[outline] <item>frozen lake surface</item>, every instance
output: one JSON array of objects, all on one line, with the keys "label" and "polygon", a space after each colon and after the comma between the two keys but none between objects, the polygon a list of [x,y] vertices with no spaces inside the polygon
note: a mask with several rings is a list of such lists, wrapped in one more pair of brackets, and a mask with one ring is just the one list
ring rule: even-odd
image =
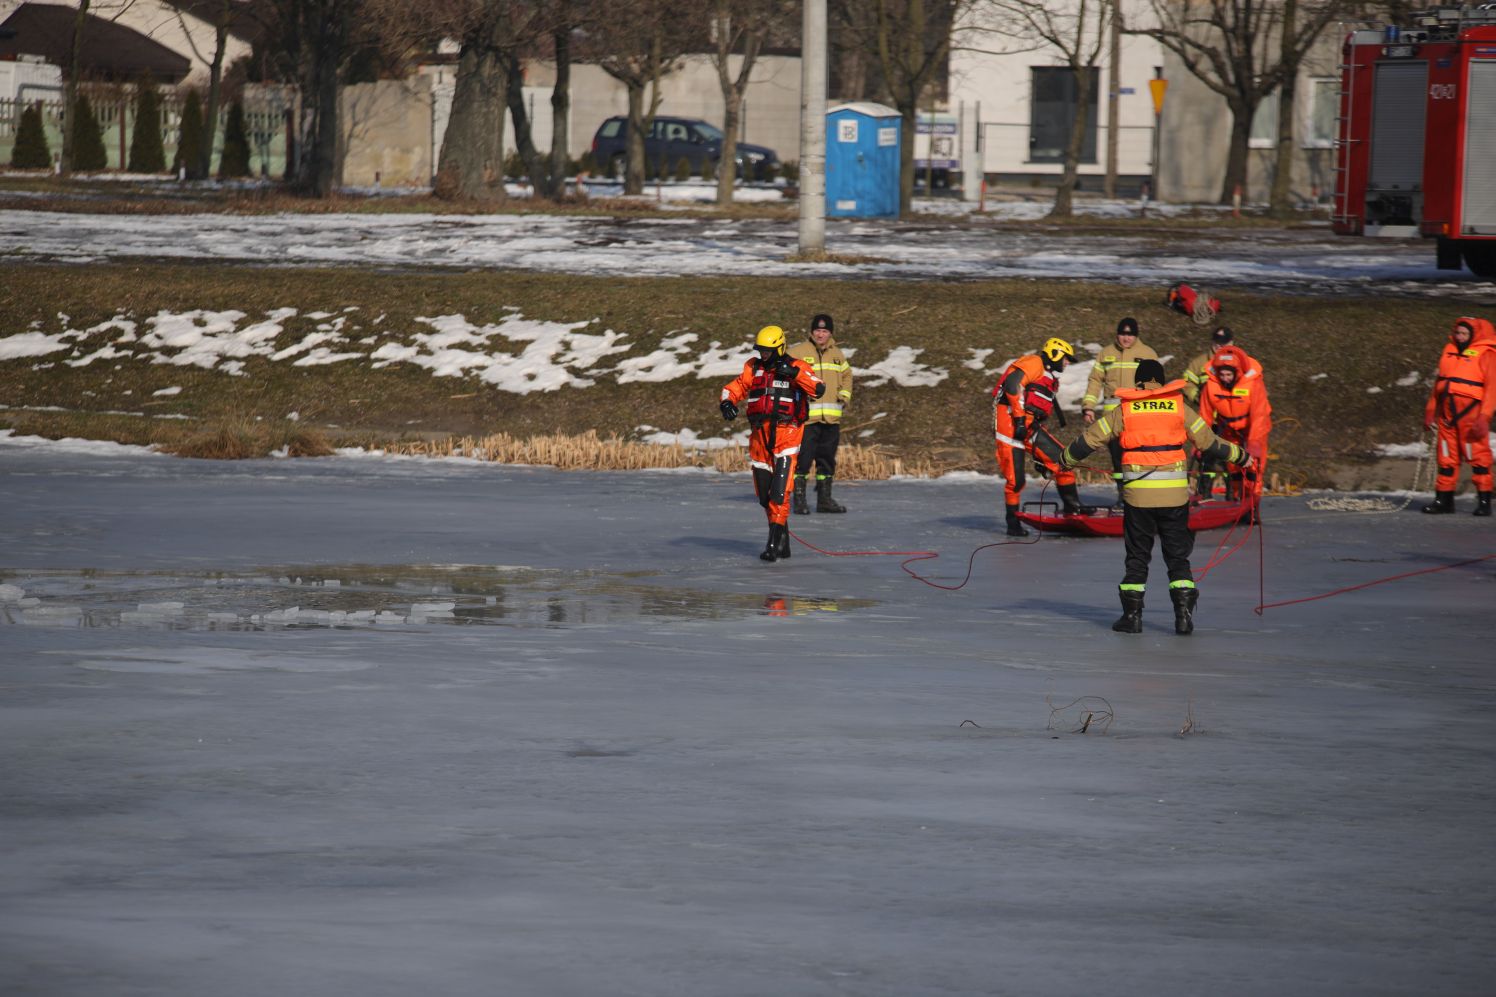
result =
[{"label": "frozen lake surface", "polygon": [[[826,557],[799,546],[790,562],[759,563],[764,530],[745,475],[581,473],[443,462],[349,459],[207,463],[145,455],[98,456],[0,449],[0,758],[0,993],[44,995],[883,995],[1085,993],[1469,994],[1487,992],[1496,966],[1493,856],[1496,560],[1431,573],[1258,615],[1258,537],[1208,572],[1195,637],[1175,638],[1158,563],[1141,637],[1113,635],[1120,542],[1052,539],[977,552],[971,582],[954,593],[918,583],[891,557]],[[1290,498],[1269,500],[1260,562],[1269,603],[1496,552],[1491,522],[1460,516],[1322,512]],[[850,483],[838,489],[851,514],[797,518],[791,528],[828,551],[940,551],[908,567],[948,586],[960,583],[973,548],[998,539],[1000,485],[993,481]],[[1203,533],[1195,562],[1203,567],[1226,534]]]}]

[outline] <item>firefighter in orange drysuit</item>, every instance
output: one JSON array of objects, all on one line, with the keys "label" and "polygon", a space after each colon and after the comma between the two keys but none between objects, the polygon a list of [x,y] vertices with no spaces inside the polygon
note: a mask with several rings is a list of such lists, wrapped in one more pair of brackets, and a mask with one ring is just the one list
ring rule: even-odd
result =
[{"label": "firefighter in orange drysuit", "polygon": [[1003,377],[993,390],[995,453],[1003,479],[1007,535],[1021,537],[1029,535],[1018,517],[1020,497],[1025,484],[1025,452],[1032,452],[1039,473],[1053,477],[1066,514],[1081,514],[1086,511],[1079,501],[1075,472],[1062,468],[1042,450],[1028,448],[1032,434],[1049,432],[1040,425],[1054,411],[1062,427],[1065,421],[1056,401],[1059,375],[1074,359],[1074,349],[1066,340],[1049,338],[1038,353],[1020,357],[1009,364]]},{"label": "firefighter in orange drysuit", "polygon": [[1436,453],[1437,477],[1435,501],[1421,510],[1431,514],[1452,513],[1454,493],[1462,460],[1471,464],[1471,481],[1477,492],[1476,516],[1490,516],[1493,479],[1489,433],[1496,410],[1496,329],[1489,320],[1461,316],[1455,323],[1449,341],[1440,356],[1434,387],[1425,409],[1425,429],[1437,429]]},{"label": "firefighter in orange drysuit", "polygon": [[754,346],[758,355],[745,363],[741,374],[722,389],[720,408],[725,419],[731,421],[738,415],[738,405],[746,401],[746,412],[751,428],[750,459],[756,495],[769,520],[768,543],[759,558],[768,561],[791,557],[787,522],[790,510],[788,483],[799,450],[810,399],[818,398],[825,392],[825,384],[804,361],[787,356],[785,334],[779,326],[766,326],[758,332]]},{"label": "firefighter in orange drysuit", "polygon": [[[1221,439],[1240,445],[1255,459],[1255,479],[1251,498],[1255,500],[1260,497],[1267,457],[1268,438],[1271,428],[1271,408],[1260,364],[1235,346],[1226,346],[1217,351],[1211,360],[1208,378],[1200,385],[1199,414]],[[1200,475],[1202,497],[1207,497],[1213,470],[1210,461],[1202,457]],[[1234,475],[1227,478],[1226,498],[1245,497],[1238,487],[1240,479]]]}]

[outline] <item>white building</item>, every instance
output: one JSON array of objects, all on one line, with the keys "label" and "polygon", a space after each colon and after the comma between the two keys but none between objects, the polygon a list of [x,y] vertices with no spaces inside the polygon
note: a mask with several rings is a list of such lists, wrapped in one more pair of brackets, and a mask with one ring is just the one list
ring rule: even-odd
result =
[{"label": "white building", "polygon": [[[981,173],[990,180],[1056,182],[1064,170],[1063,158],[1076,108],[1076,78],[1061,50],[1043,42],[1025,40],[1011,21],[1003,21],[991,7],[979,6],[958,32],[950,59],[949,109],[961,121],[966,160],[979,162]],[[1125,34],[1117,37],[1118,61],[1114,68],[1111,60],[1112,38],[1104,33],[1092,77],[1088,125],[1079,171],[1082,189],[1099,189],[1107,168],[1108,140],[1115,134],[1118,173],[1124,187],[1134,189],[1151,174],[1155,114],[1149,84],[1165,65],[1160,45],[1150,39]],[[1145,14],[1147,3],[1123,2],[1130,24]],[[1073,0],[1056,0],[1049,7],[1058,17],[1077,8]],[[1115,69],[1118,92],[1114,105],[1109,98]],[[1087,38],[1095,38],[1094,15]]]}]

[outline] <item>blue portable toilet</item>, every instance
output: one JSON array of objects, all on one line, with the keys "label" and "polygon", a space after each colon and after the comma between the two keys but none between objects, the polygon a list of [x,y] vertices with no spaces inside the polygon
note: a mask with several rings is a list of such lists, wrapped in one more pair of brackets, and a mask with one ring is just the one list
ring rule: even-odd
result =
[{"label": "blue portable toilet", "polygon": [[826,215],[830,217],[897,217],[899,210],[901,119],[897,111],[881,104],[851,101],[828,109],[826,119]]}]

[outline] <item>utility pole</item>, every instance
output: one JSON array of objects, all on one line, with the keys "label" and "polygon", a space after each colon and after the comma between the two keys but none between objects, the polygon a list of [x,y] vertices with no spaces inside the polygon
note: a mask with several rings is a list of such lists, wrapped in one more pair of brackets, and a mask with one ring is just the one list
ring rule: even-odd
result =
[{"label": "utility pole", "polygon": [[805,0],[802,23],[802,76],[799,199],[799,253],[803,256],[825,252],[825,135],[827,63],[827,25],[826,0]]},{"label": "utility pole", "polygon": [[1106,168],[1104,183],[1104,197],[1115,199],[1118,168],[1121,53],[1120,39],[1122,30],[1120,0],[1114,0],[1110,9],[1111,16],[1109,46],[1108,130],[1107,135]]}]

